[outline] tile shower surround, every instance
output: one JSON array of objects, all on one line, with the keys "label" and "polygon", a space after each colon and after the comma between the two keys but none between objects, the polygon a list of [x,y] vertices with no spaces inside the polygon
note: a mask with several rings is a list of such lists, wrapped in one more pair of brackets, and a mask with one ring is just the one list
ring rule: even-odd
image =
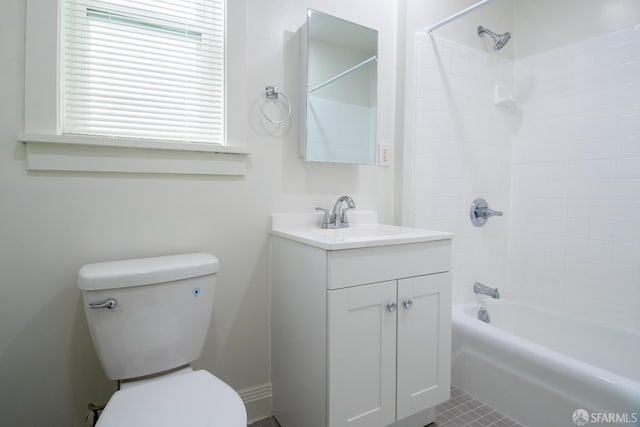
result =
[{"label": "tile shower surround", "polygon": [[513,137],[509,255],[511,295],[536,304],[640,330],[640,25],[520,60],[514,63],[514,78],[522,84],[522,121]]},{"label": "tile shower surround", "polygon": [[[472,300],[471,285],[476,279],[504,289],[503,295],[544,307],[640,330],[640,25],[513,61],[444,40],[417,35],[417,53],[413,210],[414,226],[454,231],[454,298],[458,301]],[[505,210],[504,218],[492,218],[483,229],[475,229],[468,220],[468,206],[475,196],[484,196],[495,209]],[[512,89],[519,103],[514,111],[493,105],[493,88],[497,83]]]},{"label": "tile shower surround", "polygon": [[491,219],[483,229],[473,226],[469,218],[469,207],[476,197],[484,197],[493,209],[506,211],[508,206],[513,113],[493,106],[493,91],[496,84],[510,86],[513,73],[512,61],[441,39],[428,37],[419,33],[416,40],[416,59],[417,67],[414,115],[413,216],[413,225],[422,228],[447,230],[456,234],[453,243],[453,301],[467,301],[471,296],[471,287],[476,280],[502,289],[506,281],[505,261],[507,257],[507,222],[504,217]]}]

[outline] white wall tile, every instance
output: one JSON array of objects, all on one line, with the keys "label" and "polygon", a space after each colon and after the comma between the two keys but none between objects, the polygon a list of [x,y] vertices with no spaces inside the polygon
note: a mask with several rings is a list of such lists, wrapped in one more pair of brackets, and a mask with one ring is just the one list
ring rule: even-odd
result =
[{"label": "white wall tile", "polygon": [[[575,315],[590,315],[603,321],[638,329],[640,318],[637,314],[640,298],[640,115],[635,105],[640,105],[640,45],[637,31],[628,29],[516,61],[514,65],[515,81],[536,82],[526,87],[526,102],[522,104],[522,125],[514,131],[511,201],[512,213],[509,247],[510,270],[509,275],[510,291],[520,298],[549,307],[562,306]],[[566,303],[546,301],[530,289],[533,284],[530,277],[546,278],[558,283],[557,296],[564,296]],[[558,203],[538,217],[531,214],[534,203],[545,197],[566,202],[565,212]],[[556,174],[548,166],[551,159],[559,160]],[[545,248],[555,247],[554,257],[546,258]],[[607,289],[606,296],[601,295],[603,287]]]},{"label": "white wall tile", "polygon": [[472,281],[485,280],[493,286],[503,287],[506,272],[503,267],[507,248],[507,220],[492,218],[492,225],[481,229],[470,224],[468,208],[475,197],[483,196],[488,199],[494,208],[508,210],[508,202],[511,125],[512,117],[501,115],[493,104],[493,88],[496,83],[511,84],[512,76],[511,61],[497,61],[492,55],[435,37],[433,48],[418,49],[417,85],[423,92],[416,95],[416,135],[414,165],[414,198],[413,214],[415,226],[447,230],[455,233],[453,271],[453,292],[455,301],[472,299]]},{"label": "white wall tile", "polygon": [[624,180],[618,179],[590,179],[588,182],[589,190],[588,195],[589,199],[594,200],[613,200],[619,198],[617,195],[616,187],[619,183],[624,182]]},{"label": "white wall tile", "polygon": [[617,166],[620,178],[632,178],[640,179],[640,157],[636,157],[634,158],[629,158],[619,159],[617,162]]},{"label": "white wall tile", "polygon": [[624,200],[640,200],[640,179],[630,179],[626,180],[620,180],[616,182],[615,191],[617,198]]},{"label": "white wall tile", "polygon": [[594,160],[580,160],[570,161],[569,166],[569,178],[581,180],[592,179],[590,180],[599,179],[606,179],[619,177],[617,163],[615,159],[596,159]]},{"label": "white wall tile", "polygon": [[[634,136],[626,136],[618,139],[617,144],[617,157],[640,157],[640,135],[636,135]],[[640,104],[640,93],[638,97],[638,101]]]},{"label": "white wall tile", "polygon": [[585,199],[567,199],[567,219],[585,219],[589,218],[589,201]]}]

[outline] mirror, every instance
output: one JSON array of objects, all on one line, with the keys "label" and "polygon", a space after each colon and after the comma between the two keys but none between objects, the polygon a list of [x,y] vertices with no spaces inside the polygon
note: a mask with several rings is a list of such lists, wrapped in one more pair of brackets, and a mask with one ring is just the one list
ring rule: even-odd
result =
[{"label": "mirror", "polygon": [[302,104],[304,108],[305,126],[301,126],[300,156],[309,161],[372,165],[376,164],[376,144],[378,31],[314,10],[308,9],[306,25],[301,28]]}]

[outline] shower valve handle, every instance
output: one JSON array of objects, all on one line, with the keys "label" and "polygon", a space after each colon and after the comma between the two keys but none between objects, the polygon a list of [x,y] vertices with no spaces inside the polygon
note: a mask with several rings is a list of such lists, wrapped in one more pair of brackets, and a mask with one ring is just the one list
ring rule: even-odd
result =
[{"label": "shower valve handle", "polygon": [[503,216],[503,213],[504,212],[495,210],[488,208],[481,210],[481,215],[486,218],[494,216]]},{"label": "shower valve handle", "polygon": [[497,216],[502,216],[504,215],[502,211],[492,210],[494,209],[489,208],[488,203],[482,198],[476,198],[473,202],[470,208],[470,218],[473,224],[478,227],[483,226],[490,217]]}]

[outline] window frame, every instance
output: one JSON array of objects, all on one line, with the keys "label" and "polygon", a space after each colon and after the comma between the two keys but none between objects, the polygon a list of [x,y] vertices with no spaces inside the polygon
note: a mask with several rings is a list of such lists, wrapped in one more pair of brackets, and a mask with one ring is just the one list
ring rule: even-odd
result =
[{"label": "window frame", "polygon": [[[25,130],[16,138],[26,144],[26,165],[28,170],[48,170],[150,173],[226,175],[245,175],[247,160],[250,151],[247,147],[229,143],[228,133],[229,115],[229,96],[224,97],[225,120],[224,129],[224,144],[196,142],[184,142],[138,138],[106,137],[87,135],[63,135],[61,127],[61,65],[60,54],[62,31],[62,0],[27,0],[26,13],[25,88]],[[225,52],[225,75],[228,64],[228,43]],[[228,94],[229,82],[225,77],[225,90]],[[228,10],[224,18],[228,23]]]}]

